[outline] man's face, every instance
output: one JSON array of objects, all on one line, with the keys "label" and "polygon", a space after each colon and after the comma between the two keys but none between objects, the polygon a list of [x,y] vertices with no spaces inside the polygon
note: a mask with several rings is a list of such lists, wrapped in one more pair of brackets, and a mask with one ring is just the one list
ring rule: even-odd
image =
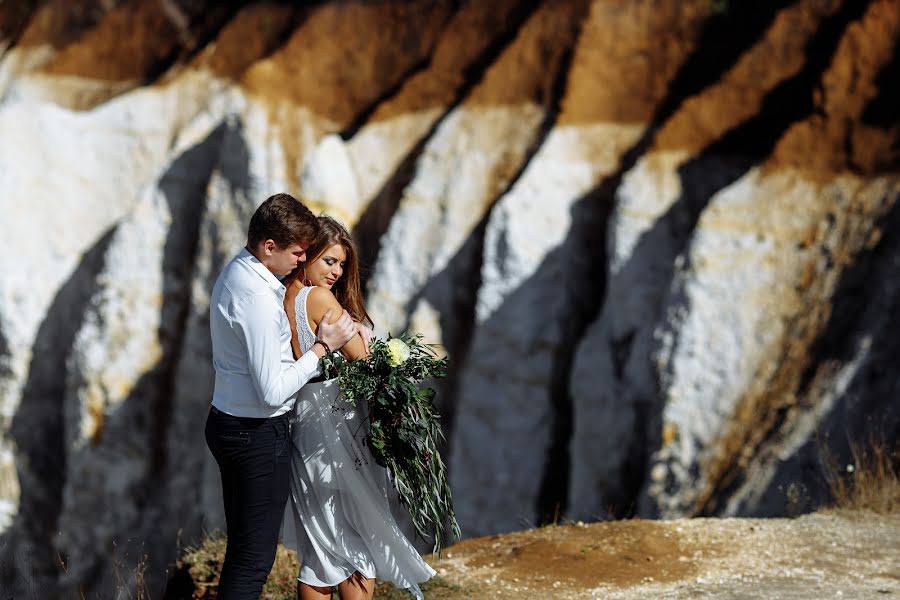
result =
[{"label": "man's face", "polygon": [[286,276],[295,269],[298,265],[306,260],[306,251],[308,244],[306,243],[290,245],[284,248],[280,248],[269,239],[266,243],[266,251],[267,259],[264,264],[270,271],[279,276]]}]

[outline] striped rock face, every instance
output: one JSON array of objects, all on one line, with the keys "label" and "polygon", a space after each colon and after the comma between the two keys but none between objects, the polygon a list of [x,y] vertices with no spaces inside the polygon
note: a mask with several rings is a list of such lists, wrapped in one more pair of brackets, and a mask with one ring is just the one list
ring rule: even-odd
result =
[{"label": "striped rock face", "polygon": [[50,590],[50,596],[134,588],[140,570],[152,597],[160,596],[178,548],[223,525],[218,473],[201,435],[213,386],[207,315],[209,293],[220,268],[243,246],[248,217],[269,194],[286,190],[351,227],[363,261],[368,306],[380,334],[410,329],[445,347],[453,368],[439,391],[455,505],[465,536],[510,531],[558,519],[795,514],[828,501],[823,457],[846,460],[849,440],[896,439],[900,417],[900,91],[900,0],[800,0],[767,4],[690,1],[541,0],[276,3],[111,0],[0,2],[0,231],[6,250],[0,257],[0,462],[1,588]]}]

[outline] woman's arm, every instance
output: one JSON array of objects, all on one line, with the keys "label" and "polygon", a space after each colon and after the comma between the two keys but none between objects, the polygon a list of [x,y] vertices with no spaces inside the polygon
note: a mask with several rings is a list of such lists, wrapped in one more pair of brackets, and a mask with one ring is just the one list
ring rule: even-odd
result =
[{"label": "woman's arm", "polygon": [[[314,332],[318,334],[318,328],[328,310],[332,310],[332,317],[328,322],[333,323],[343,313],[343,309],[331,291],[325,288],[315,287],[310,292],[307,298],[307,314],[310,326]],[[358,360],[368,355],[365,344],[358,333],[340,349],[349,360]]]}]

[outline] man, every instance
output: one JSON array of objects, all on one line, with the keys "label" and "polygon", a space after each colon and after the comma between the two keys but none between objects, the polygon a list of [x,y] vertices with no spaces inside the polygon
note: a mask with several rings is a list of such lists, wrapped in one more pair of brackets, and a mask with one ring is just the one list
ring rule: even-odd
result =
[{"label": "man", "polygon": [[227,527],[227,548],[218,591],[219,600],[258,599],[273,562],[281,523],[289,491],[290,448],[289,415],[296,392],[319,372],[318,361],[328,350],[340,348],[356,334],[357,328],[346,311],[333,322],[332,310],[324,316],[315,346],[295,361],[291,349],[291,329],[283,307],[285,289],[276,276],[285,276],[306,259],[305,251],[318,232],[317,218],[290,194],[276,194],[261,204],[250,221],[247,246],[223,269],[214,286],[210,304],[210,326],[216,379],[212,403],[205,430],[207,443],[220,468]]}]

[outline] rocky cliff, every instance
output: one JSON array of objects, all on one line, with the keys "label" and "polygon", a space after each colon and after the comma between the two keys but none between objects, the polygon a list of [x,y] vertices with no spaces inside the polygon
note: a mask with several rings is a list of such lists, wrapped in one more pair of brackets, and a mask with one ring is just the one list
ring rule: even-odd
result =
[{"label": "rocky cliff", "polygon": [[248,216],[267,195],[286,189],[351,226],[362,250],[370,309],[381,332],[413,328],[446,347],[454,367],[439,396],[448,439],[447,455],[460,523],[468,536],[513,530],[550,519],[596,520],[612,516],[775,515],[814,508],[827,497],[820,458],[829,453],[843,461],[850,440],[897,439],[900,416],[900,124],[900,2],[894,0],[803,0],[770,2],[542,0],[275,3],[168,0],[24,0],[0,3],[0,220],[6,251],[0,257],[0,494],[6,587],[27,577],[38,590],[114,590],[144,560],[150,587],[159,591],[179,546],[222,524],[218,475],[201,435],[212,388],[206,300],[219,269],[242,245]]}]

